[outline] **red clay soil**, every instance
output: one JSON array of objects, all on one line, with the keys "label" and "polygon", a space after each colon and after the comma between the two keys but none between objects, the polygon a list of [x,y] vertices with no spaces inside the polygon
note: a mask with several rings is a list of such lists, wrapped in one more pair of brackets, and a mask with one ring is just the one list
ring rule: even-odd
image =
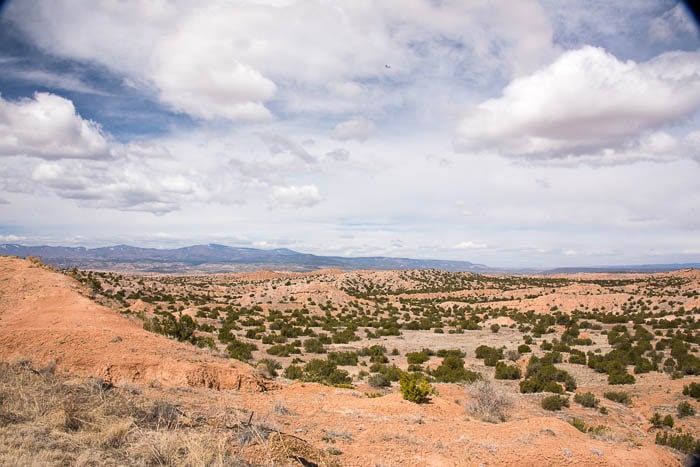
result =
[{"label": "red clay soil", "polygon": [[80,284],[68,277],[23,260],[0,257],[0,360],[9,362],[27,358],[37,365],[55,364],[57,368],[81,375],[93,375],[113,384],[140,383],[148,385],[189,386],[257,392],[276,387],[275,383],[255,375],[249,366],[233,360],[218,359],[187,344],[182,344],[144,330],[140,322],[129,320],[112,310],[97,304],[79,293]]}]

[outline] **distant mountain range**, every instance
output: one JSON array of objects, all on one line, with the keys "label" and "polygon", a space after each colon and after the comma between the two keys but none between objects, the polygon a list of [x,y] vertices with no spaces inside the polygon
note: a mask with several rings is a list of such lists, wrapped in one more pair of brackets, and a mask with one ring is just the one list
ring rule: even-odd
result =
[{"label": "distant mountain range", "polygon": [[198,245],[174,249],[141,248],[124,245],[88,249],[83,247],[27,246],[12,244],[0,245],[0,255],[5,255],[22,257],[31,256],[40,258],[43,262],[59,268],[68,268],[75,267],[87,269],[114,270],[129,270],[147,272],[166,272],[170,273],[183,272],[233,272],[266,269],[296,271],[309,271],[328,268],[344,270],[367,269],[371,270],[436,269],[451,271],[486,272],[491,270],[485,266],[464,261],[429,260],[381,257],[360,257],[352,258],[333,256],[320,256],[298,252],[285,248],[268,250],[232,247],[216,244]]},{"label": "distant mountain range", "polygon": [[233,247],[218,244],[198,245],[173,249],[142,248],[124,245],[95,248],[51,246],[25,246],[14,244],[1,244],[0,255],[23,257],[30,256],[38,257],[44,262],[58,268],[71,268],[168,273],[206,273],[251,271],[264,269],[302,272],[328,268],[348,271],[364,269],[372,270],[437,269],[454,272],[495,273],[541,273],[550,274],[588,272],[661,272],[700,267],[699,263],[588,267],[568,267],[546,270],[537,269],[495,268],[466,261],[437,260],[382,257],[356,257],[324,256],[302,253],[283,248],[269,250]]}]

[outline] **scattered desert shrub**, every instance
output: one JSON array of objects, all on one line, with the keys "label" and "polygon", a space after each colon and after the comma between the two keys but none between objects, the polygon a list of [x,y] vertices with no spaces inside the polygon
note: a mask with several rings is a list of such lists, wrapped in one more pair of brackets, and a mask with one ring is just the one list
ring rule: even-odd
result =
[{"label": "scattered desert shrub", "polygon": [[499,360],[503,359],[503,349],[498,349],[485,345],[481,345],[476,348],[476,358],[484,360],[484,364],[488,366],[496,366],[496,364]]},{"label": "scattered desert shrub", "polygon": [[665,431],[656,433],[656,444],[668,446],[684,453],[697,456],[700,455],[700,440],[696,439],[689,433],[682,433],[676,434]]},{"label": "scattered desert shrub", "polygon": [[473,382],[467,389],[468,394],[473,400],[465,406],[471,414],[485,421],[494,422],[501,422],[506,421],[508,413],[513,404],[512,400],[504,393],[496,388],[490,381],[484,380]]},{"label": "scattered desert shrub", "polygon": [[678,404],[677,409],[678,417],[681,418],[691,416],[695,416],[696,412],[695,408],[687,401],[683,401]]},{"label": "scattered desert shrub", "polygon": [[302,378],[304,381],[315,382],[333,386],[338,385],[346,385],[351,383],[351,379],[347,371],[338,369],[336,364],[327,360],[313,359],[304,366],[304,374]]},{"label": "scattered desert shrub", "polygon": [[569,407],[569,401],[568,397],[564,397],[559,395],[546,396],[541,402],[541,406],[546,410],[553,411],[558,411],[565,407]]},{"label": "scattered desert shrub", "polygon": [[553,352],[546,355],[541,359],[533,356],[529,362],[524,380],[520,382],[520,393],[546,392],[563,393],[565,389],[559,383],[564,383],[566,390],[571,391],[575,390],[577,386],[574,377],[564,370],[557,369],[550,361],[557,359],[558,352]]},{"label": "scattered desert shrub", "polygon": [[440,365],[430,373],[438,382],[452,383],[463,382],[473,382],[481,378],[481,375],[464,367],[464,360],[456,355],[454,354],[448,354]]},{"label": "scattered desert shrub", "polygon": [[327,353],[322,343],[316,338],[309,338],[304,341],[303,346],[305,353],[313,353],[320,354]]},{"label": "scattered desert shrub", "polygon": [[502,379],[517,380],[521,378],[521,369],[516,365],[508,365],[503,362],[497,362],[495,369],[495,379]]},{"label": "scattered desert shrub", "polygon": [[289,379],[298,380],[302,379],[304,374],[303,370],[299,365],[292,364],[285,369],[284,373],[284,377]]},{"label": "scattered desert shrub", "polygon": [[600,435],[604,433],[608,428],[602,425],[594,427],[588,426],[583,419],[575,417],[569,423],[580,431],[584,433],[590,433],[596,435]]},{"label": "scattered desert shrub", "polygon": [[399,381],[400,378],[403,372],[395,365],[389,365],[378,363],[376,363],[369,367],[370,372],[374,373],[378,373],[382,375],[389,381]]},{"label": "scattered desert shrub", "polygon": [[576,364],[586,365],[587,361],[585,353],[576,349],[571,349],[569,360],[569,363]]},{"label": "scattered desert shrub", "polygon": [[239,340],[235,338],[227,345],[226,351],[230,358],[237,359],[246,362],[252,358],[252,351],[257,350],[257,345],[251,343],[247,343]]},{"label": "scattered desert shrub", "polygon": [[599,400],[594,394],[590,392],[584,393],[576,393],[574,396],[574,402],[578,403],[584,407],[591,408],[596,408],[599,404]]},{"label": "scattered desert shrub", "polygon": [[604,393],[604,397],[610,400],[626,405],[631,405],[631,400],[630,396],[627,392],[621,391],[611,391]]},{"label": "scattered desert shrub", "polygon": [[370,347],[365,347],[359,350],[358,353],[359,356],[369,356],[372,363],[388,363],[388,359],[385,355],[387,351],[385,347],[380,345],[373,345]]},{"label": "scattered desert shrub", "polygon": [[662,422],[663,425],[672,429],[675,423],[673,417],[669,414],[667,414],[664,418]]},{"label": "scattered desert shrub", "polygon": [[301,354],[301,350],[291,344],[277,344],[269,347],[266,351],[268,354],[277,356],[286,357],[291,355],[289,354]]},{"label": "scattered desert shrub", "polygon": [[529,345],[525,344],[520,344],[517,349],[518,353],[523,354],[532,352],[532,351]]},{"label": "scattered desert shrub", "polygon": [[694,398],[699,401],[700,401],[700,383],[690,383],[690,385],[684,385],[683,390],[683,395],[689,396]]},{"label": "scattered desert shrub", "polygon": [[191,316],[180,314],[176,316],[169,312],[164,312],[160,319],[156,316],[151,319],[144,320],[143,326],[146,330],[172,337],[182,342],[190,342],[194,343],[194,332],[197,327],[196,321]]},{"label": "scattered desert shrub", "polygon": [[408,364],[420,364],[424,363],[430,359],[430,355],[424,350],[420,352],[410,352],[406,354]]},{"label": "scattered desert shrub", "polygon": [[[462,351],[458,349],[439,349],[436,354],[438,357],[445,358],[451,355],[460,358],[465,358],[466,354]],[[431,355],[433,354],[428,354]]]},{"label": "scattered desert shrub", "polygon": [[608,384],[613,385],[634,384],[636,380],[634,376],[626,372],[616,372],[608,374]]},{"label": "scattered desert shrub", "polygon": [[358,355],[356,352],[347,351],[343,352],[328,352],[328,360],[340,366],[356,366],[358,363]]},{"label": "scattered desert shrub", "polygon": [[403,399],[416,403],[423,403],[429,401],[428,397],[432,390],[431,386],[423,376],[418,373],[406,373],[408,372],[402,374],[399,381],[400,385],[400,389]]},{"label": "scattered desert shrub", "polygon": [[370,386],[377,388],[389,387],[392,383],[382,374],[374,374],[369,377],[367,381]]},{"label": "scattered desert shrub", "polygon": [[587,427],[583,419],[575,417],[570,421],[570,424],[582,432],[585,433],[587,432]]}]

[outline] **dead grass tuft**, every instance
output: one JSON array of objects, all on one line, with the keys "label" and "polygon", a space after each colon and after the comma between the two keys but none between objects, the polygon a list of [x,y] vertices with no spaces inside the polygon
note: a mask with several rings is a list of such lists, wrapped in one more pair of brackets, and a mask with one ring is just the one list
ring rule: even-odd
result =
[{"label": "dead grass tuft", "polygon": [[485,421],[494,423],[506,421],[509,411],[512,407],[513,403],[510,397],[495,387],[491,381],[485,380],[473,382],[467,389],[468,395],[473,399],[466,407],[467,411],[473,415]]}]

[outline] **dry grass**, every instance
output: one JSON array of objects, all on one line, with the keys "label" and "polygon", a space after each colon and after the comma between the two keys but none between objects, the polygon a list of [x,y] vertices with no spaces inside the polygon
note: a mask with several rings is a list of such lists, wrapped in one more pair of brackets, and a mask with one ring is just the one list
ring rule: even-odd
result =
[{"label": "dry grass", "polygon": [[512,407],[513,403],[509,396],[508,396],[497,388],[489,380],[480,380],[468,386],[467,391],[468,395],[473,399],[466,407],[467,411],[473,415],[485,421],[492,422],[501,422],[506,421],[509,411]]},{"label": "dry grass", "polygon": [[267,416],[257,417],[250,411],[234,408],[227,409],[215,417],[187,414],[179,407],[167,401],[149,399],[135,389],[119,388],[104,384],[102,380],[91,378],[69,379],[68,375],[58,375],[52,367],[37,370],[27,361],[14,364],[0,363],[0,465],[180,465],[184,466],[225,465],[243,466],[299,463],[310,462],[320,465],[338,465],[338,461],[329,454],[315,448],[302,439],[281,433],[278,427]]},{"label": "dry grass", "polygon": [[49,464],[96,465],[245,465],[236,451],[240,445],[241,430],[216,428],[200,421],[194,423],[175,406],[167,402],[149,400],[132,390],[111,387],[96,379],[72,380],[54,373],[52,368],[35,370],[28,361],[12,365],[0,363],[0,465],[45,465]]}]

